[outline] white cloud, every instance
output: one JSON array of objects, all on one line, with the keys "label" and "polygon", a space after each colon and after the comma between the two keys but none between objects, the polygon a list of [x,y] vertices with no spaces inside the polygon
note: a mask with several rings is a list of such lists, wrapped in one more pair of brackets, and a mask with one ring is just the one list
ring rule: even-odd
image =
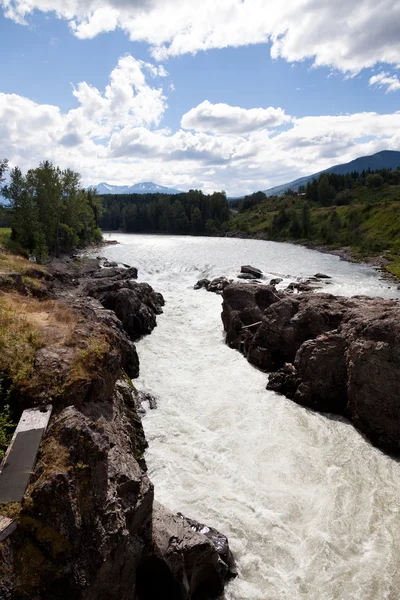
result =
[{"label": "white cloud", "polygon": [[152,46],[154,56],[158,59],[215,48],[246,45],[271,41],[271,56],[293,62],[311,58],[316,66],[324,65],[352,74],[379,63],[400,64],[400,38],[397,25],[400,21],[400,3],[396,0],[277,0],[204,0],[186,0],[182,3],[175,0],[0,0],[7,16],[19,22],[25,22],[35,9],[46,12],[52,11],[59,17],[69,21],[71,29],[78,38],[91,38],[102,32],[122,28],[132,40],[146,42]]},{"label": "white cloud", "polygon": [[[280,109],[246,109],[204,102],[183,116],[181,123],[192,130],[183,129],[173,132],[163,126],[162,121],[167,102],[156,80],[147,81],[146,74],[152,75],[154,65],[139,62],[130,56],[123,56],[110,75],[110,81],[105,90],[100,90],[83,81],[72,90],[78,102],[78,107],[64,114],[56,105],[40,104],[15,94],[0,94],[0,136],[3,154],[23,169],[36,166],[40,160],[48,159],[63,167],[69,167],[81,172],[85,186],[102,181],[124,184],[149,180],[179,188],[200,187],[207,191],[225,189],[233,195],[267,188],[379,150],[400,148],[400,112],[382,115],[370,112],[332,116],[289,117]],[[284,127],[271,132],[268,128],[282,123]]]},{"label": "white cloud", "polygon": [[265,109],[261,108],[245,109],[224,104],[213,104],[208,101],[204,101],[196,107],[192,109],[183,116],[181,122],[181,126],[185,129],[191,129],[202,132],[209,132],[227,134],[245,134],[256,130],[277,127],[290,121],[290,117],[287,116],[282,108],[276,108],[270,107]]},{"label": "white cloud", "polygon": [[369,85],[372,86],[376,85],[380,88],[386,86],[386,93],[398,91],[400,90],[400,80],[397,75],[390,76],[387,72],[382,72],[377,75],[371,77],[369,81]]}]

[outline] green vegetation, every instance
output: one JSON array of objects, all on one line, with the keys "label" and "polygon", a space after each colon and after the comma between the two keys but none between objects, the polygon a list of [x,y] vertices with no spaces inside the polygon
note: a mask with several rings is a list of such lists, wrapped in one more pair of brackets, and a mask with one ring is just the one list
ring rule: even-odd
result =
[{"label": "green vegetation", "polygon": [[21,504],[17,502],[12,502],[4,504],[0,504],[0,515],[7,517],[11,519],[16,519],[18,518],[21,511]]},{"label": "green vegetation", "polygon": [[14,384],[20,384],[31,374],[36,351],[43,346],[43,338],[38,327],[24,315],[19,312],[17,303],[14,305],[9,299],[3,298],[0,301],[0,372],[7,374]]},{"label": "green vegetation", "polygon": [[189,192],[175,195],[155,194],[103,195],[102,199],[106,210],[100,223],[103,230],[117,230],[121,229],[126,232],[141,232],[182,234],[205,235],[214,235],[228,230],[229,210],[225,192],[216,192],[211,195],[206,195],[198,190],[190,190]]},{"label": "green vegetation", "polygon": [[390,262],[388,269],[393,275],[400,276],[400,171],[383,170],[375,173],[350,174],[345,176],[329,175],[325,174],[309,183],[305,191],[298,193],[291,192],[281,197],[263,197],[259,194],[246,197],[238,206],[238,213],[231,217],[229,225],[230,230],[265,239],[281,241],[296,241],[313,245],[323,245],[332,249],[346,247],[359,259],[381,255]]},{"label": "green vegetation", "polygon": [[14,422],[12,417],[11,412],[9,405],[5,405],[3,409],[0,412],[0,461],[2,460],[6,451],[12,436],[14,430],[16,426]]},{"label": "green vegetation", "polygon": [[[3,230],[1,241],[6,247],[14,251],[22,248],[33,254],[40,263],[50,255],[67,252],[77,247],[83,247],[91,243],[100,241],[102,236],[98,224],[103,212],[101,199],[94,190],[84,191],[81,186],[79,174],[67,169],[63,171],[46,160],[35,169],[30,169],[24,176],[18,166],[11,170],[9,183],[1,188],[1,193],[9,202],[9,207],[3,208],[3,214],[6,213],[11,226],[11,233],[8,241],[6,231]],[[0,164],[0,183],[4,181],[4,174],[7,168],[7,162],[3,160]]]}]

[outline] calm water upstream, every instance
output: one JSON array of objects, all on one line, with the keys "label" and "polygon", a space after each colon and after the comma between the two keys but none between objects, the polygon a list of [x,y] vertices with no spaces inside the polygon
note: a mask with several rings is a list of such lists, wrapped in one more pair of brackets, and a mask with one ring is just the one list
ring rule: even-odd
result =
[{"label": "calm water upstream", "polygon": [[166,307],[154,332],[137,344],[142,366],[138,386],[154,393],[159,399],[158,409],[147,413],[143,423],[150,446],[146,456],[157,499],[168,507],[216,527],[228,535],[239,566],[239,577],[227,587],[226,600],[398,600],[400,596],[400,464],[374,448],[347,422],[312,413],[265,389],[268,376],[250,366],[241,355],[225,346],[220,314],[222,298],[204,291],[193,291],[193,285],[199,278],[223,275],[235,277],[242,264],[252,264],[268,275],[283,277],[285,285],[298,276],[312,275],[318,271],[332,275],[333,281],[325,290],[336,294],[399,297],[400,293],[394,285],[391,289],[369,267],[345,263],[334,257],[288,244],[236,239],[112,234],[121,244],[103,250],[106,257],[138,267],[140,281],[147,281],[166,298]]}]

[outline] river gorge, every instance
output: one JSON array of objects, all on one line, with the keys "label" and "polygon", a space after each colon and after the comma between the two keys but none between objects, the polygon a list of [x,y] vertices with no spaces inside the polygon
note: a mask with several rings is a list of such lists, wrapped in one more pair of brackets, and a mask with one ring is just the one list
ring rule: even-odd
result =
[{"label": "river gorge", "polygon": [[268,376],[254,368],[237,352],[225,345],[221,317],[221,297],[192,287],[198,279],[219,276],[236,277],[242,264],[252,264],[262,270],[266,278],[281,277],[284,281],[277,287],[285,287],[297,278],[321,272],[331,275],[330,284],[322,283],[323,291],[346,296],[363,295],[398,298],[400,294],[396,284],[380,280],[378,274],[368,266],[341,261],[336,257],[289,244],[239,239],[111,234],[120,244],[107,247],[102,253],[110,259],[138,267],[140,281],[146,281],[165,297],[166,304],[153,333],[139,342],[140,372],[137,387],[155,394],[158,402],[157,410],[148,410],[143,422],[149,446],[145,457],[157,499],[174,512],[179,511],[217,528],[227,535],[238,565],[239,577],[228,585],[225,594],[226,600],[370,600],[397,599],[400,592],[400,524],[398,502],[400,491],[400,464],[375,448],[344,418],[312,412],[266,389]]}]

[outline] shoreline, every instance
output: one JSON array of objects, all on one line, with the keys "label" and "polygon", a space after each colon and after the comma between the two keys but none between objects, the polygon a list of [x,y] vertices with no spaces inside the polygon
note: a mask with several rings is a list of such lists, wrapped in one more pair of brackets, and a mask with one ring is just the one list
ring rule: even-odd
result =
[{"label": "shoreline", "polygon": [[[362,257],[357,257],[356,252],[349,247],[331,248],[329,246],[317,245],[291,240],[271,240],[256,234],[252,235],[241,232],[227,232],[226,234],[214,235],[203,235],[183,234],[192,237],[215,237],[219,238],[224,237],[230,238],[249,239],[264,241],[270,241],[278,243],[288,243],[301,246],[322,253],[337,256],[342,260],[352,263],[364,264],[379,272],[382,280],[394,283],[400,288],[400,278],[388,270],[388,267],[394,262],[382,255],[377,255]],[[179,237],[179,234],[173,234],[149,232],[134,232],[130,233],[121,231],[105,231],[101,233],[111,235],[125,233],[129,235],[176,235]],[[103,240],[99,245],[93,246],[93,249],[120,244],[115,240]]]},{"label": "shoreline", "polygon": [[266,241],[273,241],[279,243],[288,243],[301,246],[325,254],[337,256],[342,260],[352,263],[364,264],[381,273],[381,278],[386,281],[390,281],[399,285],[400,289],[400,278],[389,271],[387,267],[394,262],[384,256],[380,255],[366,256],[361,258],[356,256],[358,254],[349,247],[331,248],[328,246],[302,242],[291,240],[270,240],[262,236],[256,235],[244,234],[240,232],[229,232],[226,237],[245,239],[252,239]]}]

